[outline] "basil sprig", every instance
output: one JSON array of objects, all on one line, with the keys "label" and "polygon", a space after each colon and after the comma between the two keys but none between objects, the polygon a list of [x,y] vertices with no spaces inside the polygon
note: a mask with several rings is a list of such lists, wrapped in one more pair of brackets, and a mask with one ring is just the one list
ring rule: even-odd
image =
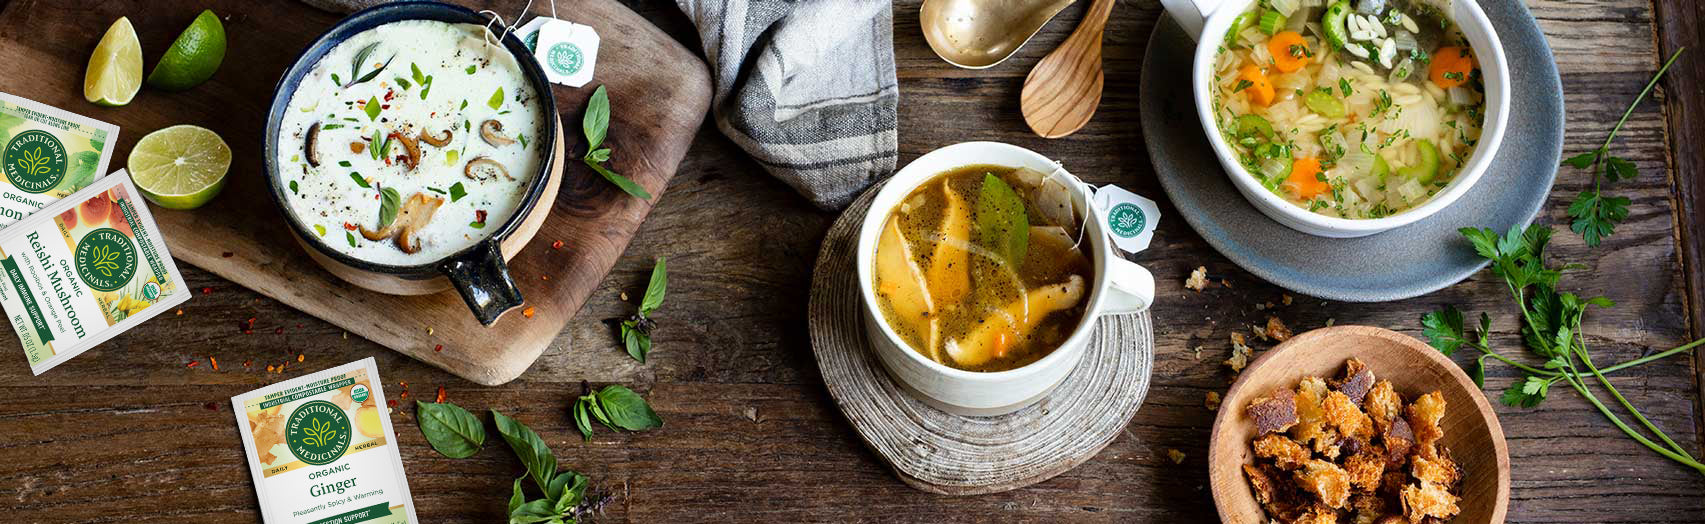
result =
[{"label": "basil sprig", "polygon": [[593,432],[591,421],[596,420],[613,431],[642,431],[661,427],[664,423],[642,396],[625,387],[611,384],[596,392],[590,392],[577,400],[573,409],[573,414],[577,428],[583,435],[584,439],[589,440]]},{"label": "basil sprig", "polygon": [[632,358],[643,363],[652,346],[650,335],[656,324],[649,318],[651,313],[659,307],[665,296],[667,284],[666,257],[659,257],[655,265],[645,294],[642,299],[640,307],[636,314],[620,322],[620,332],[625,348]]},{"label": "basil sprig", "polygon": [[421,431],[431,446],[441,454],[449,458],[466,458],[475,454],[481,449],[486,436],[483,424],[478,418],[459,406],[448,403],[434,403],[417,401],[417,418]]},{"label": "basil sprig", "polygon": [[601,148],[607,135],[610,116],[610,107],[606,86],[600,85],[594,92],[589,101],[583,117],[583,131],[587,139],[588,146],[583,161],[588,167],[630,195],[648,201],[652,196],[642,187],[626,177],[612,171],[603,165],[610,157],[612,152],[610,148]]}]

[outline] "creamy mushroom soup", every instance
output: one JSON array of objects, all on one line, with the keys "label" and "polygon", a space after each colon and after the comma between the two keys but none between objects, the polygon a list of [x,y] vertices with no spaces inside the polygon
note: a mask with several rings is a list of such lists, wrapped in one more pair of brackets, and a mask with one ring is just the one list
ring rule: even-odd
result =
[{"label": "creamy mushroom soup", "polygon": [[321,243],[354,258],[387,265],[415,265],[436,261],[476,244],[509,219],[520,204],[545,155],[538,139],[547,129],[540,102],[513,56],[498,43],[487,44],[483,26],[411,19],[383,25],[353,36],[333,49],[305,75],[286,110],[278,141],[279,184],[295,214]]}]

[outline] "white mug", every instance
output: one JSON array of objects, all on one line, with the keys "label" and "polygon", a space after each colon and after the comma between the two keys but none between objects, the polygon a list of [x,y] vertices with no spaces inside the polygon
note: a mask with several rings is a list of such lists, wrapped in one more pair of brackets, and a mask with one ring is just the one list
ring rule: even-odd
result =
[{"label": "white mug", "polygon": [[1165,10],[1198,41],[1192,63],[1193,97],[1201,124],[1217,156],[1234,185],[1258,210],[1281,224],[1312,235],[1335,238],[1349,238],[1370,235],[1413,223],[1444,209],[1468,192],[1488,168],[1501,143],[1510,110],[1510,75],[1502,45],[1491,23],[1475,0],[1452,0],[1451,17],[1468,40],[1479,63],[1485,88],[1485,113],[1480,140],[1473,153],[1452,181],[1430,199],[1406,211],[1376,219],[1348,219],[1321,215],[1290,203],[1267,189],[1237,161],[1237,156],[1225,140],[1214,117],[1211,100],[1214,66],[1222,41],[1219,37],[1202,38],[1203,35],[1225,35],[1237,15],[1246,11],[1258,0],[1162,0]]},{"label": "white mug", "polygon": [[1146,311],[1154,299],[1154,278],[1148,270],[1117,255],[1109,237],[1105,214],[1093,211],[1092,188],[1067,176],[1076,209],[1084,210],[1085,235],[1094,269],[1085,315],[1061,345],[1040,360],[1012,370],[999,372],[974,372],[953,368],[932,360],[911,348],[887,323],[879,309],[874,289],[874,256],[878,237],[891,212],[915,189],[945,171],[969,165],[982,164],[1029,168],[1046,173],[1063,171],[1057,163],[1040,154],[1009,144],[989,142],[967,142],[940,148],[914,160],[889,179],[875,197],[860,230],[856,255],[858,283],[864,305],[863,312],[868,342],[888,371],[901,385],[927,403],[951,413],[979,416],[1010,413],[1034,403],[1058,385],[1080,363],[1098,317]]}]

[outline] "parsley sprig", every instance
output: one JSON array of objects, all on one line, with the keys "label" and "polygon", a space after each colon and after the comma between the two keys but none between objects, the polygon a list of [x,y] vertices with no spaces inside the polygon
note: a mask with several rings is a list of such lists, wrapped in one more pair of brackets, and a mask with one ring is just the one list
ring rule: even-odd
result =
[{"label": "parsley sprig", "polygon": [[612,152],[610,148],[602,146],[607,135],[611,111],[606,86],[600,85],[594,92],[589,101],[583,117],[583,130],[588,142],[587,152],[583,159],[583,163],[629,195],[648,201],[652,197],[644,188],[626,177],[616,173],[607,168],[603,163],[610,159]]},{"label": "parsley sprig", "polygon": [[1592,188],[1581,192],[1567,209],[1568,216],[1572,219],[1571,230],[1580,235],[1588,246],[1596,247],[1606,238],[1613,234],[1617,225],[1627,218],[1630,199],[1626,197],[1603,195],[1602,190],[1603,182],[1634,179],[1638,176],[1637,166],[1632,162],[1609,153],[1609,147],[1634,110],[1648,95],[1685,49],[1681,48],[1674,53],[1627,108],[1624,114],[1599,148],[1565,159],[1562,164],[1579,169],[1590,169]]},{"label": "parsley sprig", "polygon": [[[1551,386],[1559,382],[1566,383],[1633,439],[1664,456],[1705,474],[1705,466],[1644,416],[1604,375],[1683,353],[1705,344],[1705,337],[1674,348],[1603,368],[1597,367],[1588,350],[1581,322],[1590,305],[1607,309],[1615,304],[1605,297],[1586,298],[1556,289],[1563,271],[1585,267],[1575,263],[1553,268],[1545,262],[1545,250],[1553,232],[1548,226],[1514,227],[1501,236],[1491,229],[1462,228],[1459,232],[1472,243],[1477,253],[1491,262],[1491,272],[1503,279],[1521,312],[1524,346],[1543,363],[1532,366],[1490,349],[1491,317],[1483,312],[1479,317],[1479,327],[1471,334],[1465,330],[1463,313],[1452,305],[1423,316],[1421,322],[1431,345],[1448,356],[1464,346],[1482,353],[1468,371],[1477,384],[1484,388],[1486,360],[1495,359],[1520,370],[1524,375],[1501,396],[1502,403],[1514,407],[1533,408],[1546,399]],[[1622,420],[1617,414],[1604,405],[1588,387],[1588,381],[1595,381],[1615,398],[1624,409],[1664,444],[1657,444]]]}]

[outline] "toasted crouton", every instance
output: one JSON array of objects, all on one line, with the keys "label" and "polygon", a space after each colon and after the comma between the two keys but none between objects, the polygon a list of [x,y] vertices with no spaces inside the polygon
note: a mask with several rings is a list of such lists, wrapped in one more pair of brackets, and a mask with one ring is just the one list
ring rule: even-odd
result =
[{"label": "toasted crouton", "polygon": [[1369,368],[1357,359],[1351,358],[1346,361],[1343,374],[1339,379],[1332,381],[1329,385],[1348,396],[1351,400],[1360,405],[1364,400],[1369,391],[1373,388],[1375,381],[1375,376]]},{"label": "toasted crouton", "polygon": [[1295,398],[1295,394],[1289,389],[1281,387],[1275,390],[1270,395],[1253,399],[1247,409],[1248,416],[1255,420],[1258,434],[1264,434],[1287,431],[1298,422]]},{"label": "toasted crouton", "polygon": [[1291,522],[1294,524],[1336,524],[1338,515],[1337,511],[1320,503],[1312,504],[1301,516]]},{"label": "toasted crouton", "polygon": [[1365,397],[1362,403],[1365,411],[1374,423],[1377,432],[1384,433],[1392,421],[1403,416],[1403,402],[1401,396],[1395,392],[1393,385],[1388,381],[1382,380],[1377,382]]},{"label": "toasted crouton", "polygon": [[1323,403],[1324,413],[1327,423],[1336,428],[1340,435],[1352,438],[1371,439],[1374,434],[1371,420],[1358,408],[1356,403],[1345,394],[1338,391],[1329,391]]},{"label": "toasted crouton", "polygon": [[1282,434],[1268,434],[1253,442],[1253,446],[1257,457],[1271,459],[1278,468],[1289,471],[1301,467],[1311,459],[1310,452],[1299,444]]},{"label": "toasted crouton", "polygon": [[1325,398],[1328,391],[1324,381],[1317,377],[1306,377],[1298,384],[1295,402],[1298,419],[1297,425],[1290,429],[1290,434],[1298,441],[1310,446],[1317,452],[1323,452],[1336,442],[1328,433],[1326,424],[1327,420],[1324,405]]},{"label": "toasted crouton", "polygon": [[1449,493],[1443,486],[1432,483],[1421,483],[1404,486],[1400,499],[1406,517],[1412,523],[1419,523],[1430,517],[1447,520],[1453,517],[1460,511],[1458,504],[1459,498]]},{"label": "toasted crouton", "polygon": [[1387,451],[1388,463],[1394,466],[1401,465],[1415,445],[1415,437],[1407,421],[1401,418],[1397,418],[1390,423],[1383,434],[1383,442]]},{"label": "toasted crouton", "polygon": [[1410,460],[1410,471],[1414,478],[1423,482],[1435,483],[1446,487],[1454,485],[1460,480],[1459,472],[1456,464],[1446,457],[1440,456],[1429,458],[1417,455]]},{"label": "toasted crouton", "polygon": [[1267,468],[1253,464],[1245,464],[1242,468],[1259,503],[1264,506],[1270,505],[1279,498],[1278,486],[1274,482],[1273,476],[1268,474]]},{"label": "toasted crouton", "polygon": [[1350,502],[1350,507],[1353,511],[1353,517],[1351,521],[1355,524],[1373,524],[1386,513],[1386,502],[1383,497],[1370,493],[1359,493],[1352,496]]},{"label": "toasted crouton", "polygon": [[1366,445],[1356,453],[1348,457],[1344,463],[1344,467],[1350,478],[1353,488],[1360,492],[1372,492],[1378,489],[1386,468],[1386,457],[1383,447],[1376,445]]},{"label": "toasted crouton", "polygon": [[1342,508],[1346,506],[1351,489],[1349,475],[1337,465],[1327,461],[1315,459],[1306,463],[1304,467],[1294,473],[1298,487],[1315,496],[1323,503],[1333,508]]},{"label": "toasted crouton", "polygon": [[1440,391],[1433,391],[1417,398],[1406,410],[1407,419],[1415,436],[1416,443],[1424,449],[1432,447],[1443,435],[1443,429],[1441,423],[1445,411],[1446,403]]}]

